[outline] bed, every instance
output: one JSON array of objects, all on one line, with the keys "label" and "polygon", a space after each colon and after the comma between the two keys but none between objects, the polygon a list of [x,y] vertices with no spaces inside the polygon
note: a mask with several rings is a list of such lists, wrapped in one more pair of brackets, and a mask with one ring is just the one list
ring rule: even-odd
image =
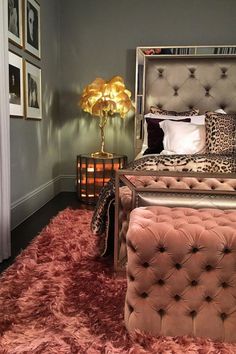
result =
[{"label": "bed", "polygon": [[[102,191],[92,219],[92,231],[101,236],[101,253],[104,257],[114,252],[114,264],[116,269],[124,267],[126,257],[125,236],[128,224],[130,209],[148,202],[154,204],[161,200],[162,205],[180,203],[184,203],[195,195],[196,199],[203,198],[207,205],[217,200],[217,208],[226,208],[225,201],[229,199],[228,208],[236,208],[236,146],[236,67],[236,46],[200,47],[138,47],[136,51],[136,102],[134,152],[135,160],[129,163],[125,171],[117,172],[116,180],[111,180]],[[143,195],[148,196],[152,192],[152,198],[142,197],[137,193],[137,187],[143,189]],[[167,188],[172,183],[175,188]],[[211,185],[216,186],[212,191]]]}]

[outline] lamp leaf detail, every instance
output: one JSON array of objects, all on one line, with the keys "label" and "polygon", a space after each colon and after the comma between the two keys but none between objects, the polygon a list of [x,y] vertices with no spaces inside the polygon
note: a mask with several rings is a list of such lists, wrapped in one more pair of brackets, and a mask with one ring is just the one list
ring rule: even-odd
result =
[{"label": "lamp leaf detail", "polygon": [[96,117],[100,118],[99,126],[101,131],[101,150],[98,152],[91,155],[94,156],[101,157],[108,156],[112,156],[112,154],[104,152],[104,144],[105,140],[104,133],[104,128],[107,122],[108,117],[116,114],[120,115],[121,118],[125,118],[127,114],[133,107],[131,99],[131,93],[125,86],[123,78],[119,76],[114,76],[111,80],[107,81],[101,78],[97,78],[91,83],[85,87],[81,95],[80,101],[80,105],[83,111],[87,112]]}]

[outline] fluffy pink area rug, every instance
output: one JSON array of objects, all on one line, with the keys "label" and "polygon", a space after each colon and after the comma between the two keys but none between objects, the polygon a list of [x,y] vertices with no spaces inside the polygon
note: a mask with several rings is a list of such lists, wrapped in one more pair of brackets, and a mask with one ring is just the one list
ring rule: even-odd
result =
[{"label": "fluffy pink area rug", "polygon": [[91,211],[75,210],[67,209],[56,216],[51,222],[21,255],[9,269],[3,273],[0,279],[0,354],[31,353],[62,354],[85,353],[89,354],[102,353],[130,353],[134,354],[155,353],[163,354],[188,353],[226,353],[236,353],[236,345],[215,342],[203,339],[195,339],[188,337],[162,337],[154,338],[137,332],[131,336],[126,332],[123,319],[123,310],[126,285],[126,279],[114,277],[112,271],[111,266],[97,257],[96,239],[90,232]]}]

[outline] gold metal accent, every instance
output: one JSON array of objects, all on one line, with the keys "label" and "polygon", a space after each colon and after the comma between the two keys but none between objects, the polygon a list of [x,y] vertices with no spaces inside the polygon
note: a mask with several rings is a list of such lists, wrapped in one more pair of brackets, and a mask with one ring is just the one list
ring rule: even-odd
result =
[{"label": "gold metal accent", "polygon": [[91,154],[92,157],[112,157],[113,154],[104,151],[105,139],[104,129],[106,125],[108,117],[118,113],[124,119],[126,115],[133,106],[131,99],[131,92],[126,89],[123,78],[119,76],[114,76],[111,80],[107,82],[101,78],[96,78],[92,83],[85,87],[82,93],[80,101],[80,105],[83,110],[91,114],[100,118],[99,126],[101,135],[101,147],[100,151]]},{"label": "gold metal accent", "polygon": [[100,117],[99,128],[100,128],[101,138],[101,146],[100,151],[96,152],[91,154],[92,157],[102,157],[106,158],[109,157],[113,157],[113,153],[105,152],[104,149],[105,141],[104,128],[107,122],[108,116],[108,115],[107,111],[105,111],[103,116]]}]

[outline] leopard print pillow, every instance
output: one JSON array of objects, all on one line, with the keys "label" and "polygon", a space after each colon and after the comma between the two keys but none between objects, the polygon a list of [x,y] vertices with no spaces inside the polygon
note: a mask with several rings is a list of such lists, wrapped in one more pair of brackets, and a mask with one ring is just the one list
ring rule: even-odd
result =
[{"label": "leopard print pillow", "polygon": [[194,116],[199,114],[199,110],[195,109],[193,109],[186,111],[179,112],[170,110],[165,110],[161,108],[155,106],[151,106],[150,108],[150,112],[154,114],[166,115],[173,116]]},{"label": "leopard print pillow", "polygon": [[206,133],[206,153],[220,153],[225,152],[232,153],[236,152],[236,114],[224,114],[213,112],[207,112],[205,117]]}]

